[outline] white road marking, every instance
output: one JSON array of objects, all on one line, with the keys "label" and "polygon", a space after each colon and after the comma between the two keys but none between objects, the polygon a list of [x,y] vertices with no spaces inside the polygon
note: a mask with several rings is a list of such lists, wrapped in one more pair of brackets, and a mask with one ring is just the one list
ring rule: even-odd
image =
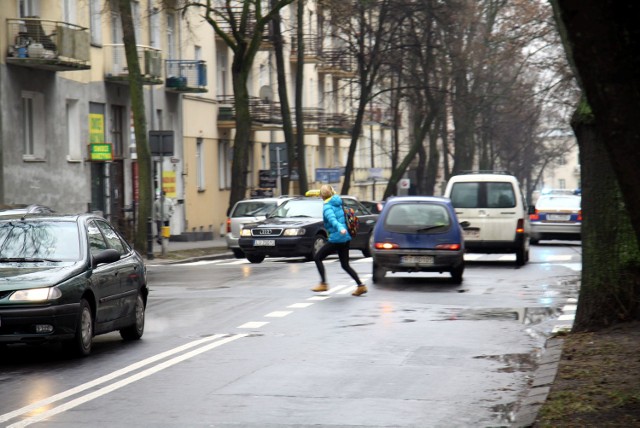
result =
[{"label": "white road marking", "polygon": [[572,311],[576,311],[577,309],[577,305],[571,304],[573,305],[566,305],[563,307],[563,311],[565,312]]},{"label": "white road marking", "polygon": [[349,287],[345,289],[340,291],[338,294],[345,295],[343,294],[348,294],[352,293],[355,289],[357,287],[353,286],[347,286]]},{"label": "white road marking", "polygon": [[570,321],[574,320],[575,316],[574,314],[569,314],[571,315],[560,315],[558,318],[559,321]]},{"label": "white road marking", "polygon": [[77,398],[59,406],[55,407],[11,425],[7,428],[21,428],[43,420],[83,404],[107,394],[165,369],[222,345],[247,336],[246,334],[237,334],[204,346],[161,363],[95,391]]},{"label": "white road marking", "polygon": [[480,259],[482,256],[483,258],[483,254],[464,254],[464,259],[468,261],[472,261]]},{"label": "white road marking", "polygon": [[265,315],[265,317],[271,317],[275,318],[284,317],[292,313],[292,311],[275,311]]},{"label": "white road marking", "polygon": [[270,323],[268,322],[248,322],[244,324],[241,325],[236,328],[247,329],[253,329],[260,328]]},{"label": "white road marking", "polygon": [[312,303],[297,303],[287,306],[287,308],[305,308],[310,306],[314,304]]},{"label": "white road marking", "polygon": [[546,262],[547,261],[568,261],[572,260],[572,255],[549,255],[545,257]]},{"label": "white road marking", "polygon": [[319,301],[325,300],[330,298],[330,296],[326,295],[317,295],[312,297],[311,297],[306,300],[310,300]]},{"label": "white road marking", "polygon": [[55,395],[8,413],[0,415],[0,422],[4,422],[22,414],[28,413],[36,409],[50,404],[94,387],[152,363],[199,345],[219,339],[227,335],[222,334],[217,334],[212,336],[197,340],[188,343],[140,361],[96,379]]}]

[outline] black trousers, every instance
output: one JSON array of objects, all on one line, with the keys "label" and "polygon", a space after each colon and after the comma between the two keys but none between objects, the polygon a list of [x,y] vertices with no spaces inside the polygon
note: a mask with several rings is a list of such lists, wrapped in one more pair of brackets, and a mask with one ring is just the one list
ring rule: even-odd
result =
[{"label": "black trousers", "polygon": [[337,252],[342,269],[346,271],[356,282],[357,286],[362,284],[357,274],[349,264],[349,256],[350,242],[348,241],[344,243],[334,243],[328,242],[315,254],[314,260],[320,275],[322,283],[326,283],[325,268],[324,270],[323,260],[329,255]]}]

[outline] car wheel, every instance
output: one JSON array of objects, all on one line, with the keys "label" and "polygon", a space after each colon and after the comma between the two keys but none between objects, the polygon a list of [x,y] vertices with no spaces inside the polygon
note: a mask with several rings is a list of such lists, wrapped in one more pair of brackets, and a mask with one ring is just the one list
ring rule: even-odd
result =
[{"label": "car wheel", "polygon": [[232,251],[234,255],[234,257],[240,259],[245,257],[245,255],[243,251],[239,249],[235,249],[235,247]]},{"label": "car wheel", "polygon": [[135,316],[135,323],[119,331],[121,336],[125,340],[137,340],[141,338],[143,334],[144,330],[145,318],[145,304],[141,293],[139,292],[137,297],[135,306],[134,310]]},{"label": "car wheel", "polygon": [[516,250],[516,265],[519,266],[523,266],[526,262],[528,258],[527,251],[525,248],[525,244],[523,243],[521,247]]},{"label": "car wheel", "polygon": [[312,250],[311,254],[307,255],[306,258],[307,261],[311,261],[314,260],[316,253],[324,246],[326,242],[326,238],[322,235],[316,235],[313,242]]},{"label": "car wheel", "polygon": [[372,278],[372,282],[375,283],[379,283],[383,281],[385,277],[386,271],[386,269],[382,267],[379,267],[377,264],[373,263]]},{"label": "car wheel", "polygon": [[540,239],[540,237],[536,235],[531,235],[530,238],[530,244],[534,244],[534,245],[539,243]]},{"label": "car wheel", "polygon": [[93,333],[93,315],[91,309],[87,300],[83,298],[80,302],[80,309],[74,338],[64,343],[66,349],[71,353],[78,356],[87,356],[91,353]]},{"label": "car wheel", "polygon": [[451,277],[452,282],[455,284],[461,284],[463,280],[464,264],[464,262],[457,267],[453,269],[450,271]]},{"label": "car wheel", "polygon": [[260,255],[252,254],[250,255],[246,255],[247,260],[252,263],[261,263],[265,258],[265,256],[264,255]]}]

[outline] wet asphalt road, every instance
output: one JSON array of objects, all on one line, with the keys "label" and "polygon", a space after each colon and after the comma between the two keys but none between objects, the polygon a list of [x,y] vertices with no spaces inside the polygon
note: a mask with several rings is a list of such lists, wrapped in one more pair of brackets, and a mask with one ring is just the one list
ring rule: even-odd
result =
[{"label": "wet asphalt road", "polygon": [[148,263],[150,292],[145,333],[141,342],[123,343],[117,333],[96,337],[92,356],[84,359],[68,359],[55,347],[8,347],[0,358],[0,426],[72,427],[76,426],[189,427],[483,427],[509,426],[530,382],[537,358],[567,299],[577,297],[581,246],[557,243],[532,247],[531,262],[516,270],[513,256],[469,255],[462,286],[448,284],[448,274],[393,275],[383,284],[371,284],[371,261],[352,251],[352,265],[369,286],[369,294],[358,298],[350,296],[354,284],[335,259],[329,259],[326,266],[331,291],[317,295],[308,290],[319,281],[314,264],[296,260],[275,259],[256,264],[234,259],[159,266]]}]

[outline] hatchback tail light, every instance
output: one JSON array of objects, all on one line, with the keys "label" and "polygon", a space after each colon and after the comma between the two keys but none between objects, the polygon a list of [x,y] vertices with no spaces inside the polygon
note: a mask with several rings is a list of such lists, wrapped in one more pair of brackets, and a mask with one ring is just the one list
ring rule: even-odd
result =
[{"label": "hatchback tail light", "polygon": [[578,213],[578,215],[577,220],[581,222],[582,222],[583,218],[582,220],[582,212],[581,209]]},{"label": "hatchback tail light", "polygon": [[385,242],[376,242],[374,245],[375,248],[381,250],[394,249],[398,249],[399,245],[395,243]]},{"label": "hatchback tail light", "polygon": [[516,233],[520,234],[524,233],[524,219],[518,219],[516,230]]},{"label": "hatchback tail light", "polygon": [[529,215],[531,221],[537,221],[541,218],[540,217],[538,210],[535,210],[535,213]]},{"label": "hatchback tail light", "polygon": [[457,243],[453,243],[455,244],[440,244],[436,245],[436,249],[441,250],[446,250],[457,251],[461,249],[461,244]]},{"label": "hatchback tail light", "polygon": [[229,218],[227,218],[226,223],[226,231],[227,233],[231,233],[231,219]]}]

